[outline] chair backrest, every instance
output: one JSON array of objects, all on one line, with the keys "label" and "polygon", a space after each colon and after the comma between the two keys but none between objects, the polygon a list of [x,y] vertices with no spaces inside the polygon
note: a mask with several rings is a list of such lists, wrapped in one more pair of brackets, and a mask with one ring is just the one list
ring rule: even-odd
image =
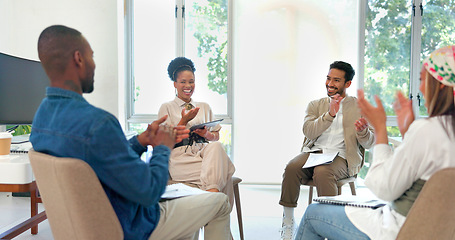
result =
[{"label": "chair backrest", "polygon": [[400,231],[396,239],[404,240],[411,239],[415,240],[424,239],[455,239],[455,207],[454,203],[455,199],[455,188],[452,183],[455,183],[455,168],[447,168],[437,172],[427,181],[415,202],[409,212],[405,222]]},{"label": "chair backrest", "polygon": [[81,160],[72,158],[60,158],[30,150],[29,155],[30,160],[35,177],[43,202],[53,235],[55,240],[62,239],[69,240],[76,239],[83,240],[116,239],[123,239],[123,233],[121,225],[109,200],[96,175],[90,166],[85,162]]}]

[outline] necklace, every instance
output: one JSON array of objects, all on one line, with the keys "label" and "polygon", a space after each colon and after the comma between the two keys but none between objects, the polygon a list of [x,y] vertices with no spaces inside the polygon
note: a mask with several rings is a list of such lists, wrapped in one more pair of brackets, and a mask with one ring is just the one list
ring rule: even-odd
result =
[{"label": "necklace", "polygon": [[193,106],[191,103],[185,103],[184,108],[185,106],[185,109],[189,111],[190,110],[194,107]]}]

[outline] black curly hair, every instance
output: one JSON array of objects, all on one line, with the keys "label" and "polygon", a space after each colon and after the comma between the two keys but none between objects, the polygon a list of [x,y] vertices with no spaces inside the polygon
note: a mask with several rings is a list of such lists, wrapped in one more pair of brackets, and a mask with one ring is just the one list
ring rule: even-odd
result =
[{"label": "black curly hair", "polygon": [[194,73],[196,70],[194,66],[194,64],[190,59],[183,57],[177,57],[169,63],[168,69],[167,69],[170,79],[175,82],[177,78],[178,73],[186,70],[191,71]]}]

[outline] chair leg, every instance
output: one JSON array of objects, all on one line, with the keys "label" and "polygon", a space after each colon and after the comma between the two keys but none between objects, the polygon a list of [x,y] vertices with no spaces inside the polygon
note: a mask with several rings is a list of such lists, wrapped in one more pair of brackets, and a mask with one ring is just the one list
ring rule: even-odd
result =
[{"label": "chair leg", "polygon": [[239,226],[240,239],[243,240],[244,240],[243,225],[241,210],[240,197],[239,192],[239,188],[238,184],[235,184],[233,188],[234,188],[234,194],[235,202],[237,213],[238,222]]},{"label": "chair leg", "polygon": [[353,182],[349,182],[350,187],[352,195],[356,195],[355,183]]},{"label": "chair leg", "polygon": [[[37,199],[38,191],[36,186],[36,184],[30,192],[31,213],[31,217],[33,217],[38,214],[38,201]],[[34,235],[38,234],[38,223],[37,225],[32,227],[31,229],[31,233]]]},{"label": "chair leg", "polygon": [[313,191],[313,186],[309,186],[309,197],[308,204],[311,204],[312,203]]}]

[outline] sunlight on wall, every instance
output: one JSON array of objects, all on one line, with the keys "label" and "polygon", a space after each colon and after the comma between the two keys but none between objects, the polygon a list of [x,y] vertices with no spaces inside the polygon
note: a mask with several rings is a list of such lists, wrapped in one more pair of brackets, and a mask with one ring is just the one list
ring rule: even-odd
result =
[{"label": "sunlight on wall", "polygon": [[[259,1],[261,0],[235,1],[234,18],[234,123],[233,127],[234,159],[237,170],[236,175],[240,176],[247,182],[280,183],[286,163],[299,153],[303,138],[302,127],[306,107],[310,101],[326,96],[325,89],[325,79],[331,62],[341,60],[351,63],[356,69],[358,52],[357,47],[358,18],[356,1],[279,0]],[[353,92],[354,86],[348,93]]]}]

